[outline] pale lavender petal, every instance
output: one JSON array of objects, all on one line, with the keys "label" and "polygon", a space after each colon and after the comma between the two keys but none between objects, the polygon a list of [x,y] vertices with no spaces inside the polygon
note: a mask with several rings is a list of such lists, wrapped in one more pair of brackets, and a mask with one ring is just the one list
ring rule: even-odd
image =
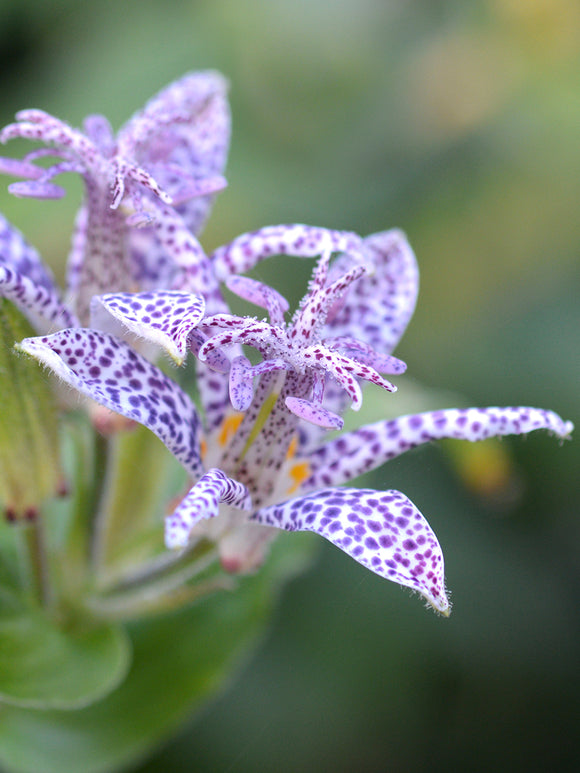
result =
[{"label": "pale lavender petal", "polygon": [[[215,179],[224,172],[229,145],[230,131],[230,115],[227,97],[228,83],[219,73],[210,70],[188,74],[166,87],[148,102],[144,109],[131,118],[118,134],[119,153],[136,159],[143,167],[152,171],[160,184],[175,198],[177,207],[191,233],[199,233],[213,201],[214,195],[198,195],[204,190],[192,191],[194,197],[182,203],[178,200],[184,196],[183,172],[203,186],[204,178],[213,178],[212,191],[216,190]],[[176,167],[182,171],[178,174],[174,171]]]},{"label": "pale lavender petal", "polygon": [[261,509],[252,515],[251,519],[259,523],[291,531],[313,531],[323,536],[368,569],[385,578],[417,591],[438,611],[447,616],[450,608],[445,591],[443,555],[436,537],[426,520],[411,501],[400,492],[392,490],[381,492],[368,489],[331,489],[320,490],[310,495]]},{"label": "pale lavender petal", "polygon": [[527,433],[539,429],[546,429],[564,439],[572,432],[573,424],[562,420],[558,415],[550,411],[527,407],[492,407],[488,408],[450,409],[405,416],[368,425],[333,440],[322,446],[311,454],[308,459],[312,474],[304,484],[305,491],[324,486],[340,484],[371,470],[412,448],[435,439],[450,438],[477,441],[496,436]]},{"label": "pale lavender petal", "polygon": [[350,232],[336,231],[299,224],[270,226],[241,235],[231,242],[217,249],[210,257],[213,262],[216,275],[222,281],[231,274],[245,273],[262,260],[274,255],[290,255],[298,257],[312,257],[331,252],[355,252],[361,248],[362,240],[358,235]]},{"label": "pale lavender petal", "polygon": [[[398,343],[414,311],[418,292],[419,276],[415,257],[404,235],[400,231],[390,230],[367,237],[364,241],[364,250],[370,263],[375,270],[358,281],[345,297],[345,302],[333,318],[329,318],[326,330],[330,336],[348,336],[362,340],[381,353],[390,354]],[[352,265],[353,258],[347,255],[339,259],[332,268],[331,275],[342,273]]]},{"label": "pale lavender petal", "polygon": [[250,495],[246,487],[240,483],[226,476],[224,472],[218,469],[211,469],[200,478],[174,512],[165,519],[165,544],[170,549],[186,547],[193,527],[202,520],[214,517],[219,514],[219,504],[223,503],[245,510],[251,510],[251,500]]},{"label": "pale lavender petal", "polygon": [[200,453],[200,437],[201,425],[195,406],[175,382],[121,340],[95,330],[79,328],[64,330],[50,336],[24,339],[17,347],[44,364],[67,384],[113,411],[144,425],[154,432],[193,477],[198,477],[203,471]]},{"label": "pale lavender petal", "polygon": [[328,410],[321,405],[307,400],[291,396],[287,396],[285,402],[286,406],[292,413],[310,423],[327,430],[338,430],[342,429],[344,423],[342,418]]},{"label": "pale lavender petal", "polygon": [[41,333],[64,327],[73,326],[77,324],[76,316],[61,302],[57,289],[36,284],[27,277],[22,275],[8,267],[0,264],[0,296],[5,297],[16,305],[29,320],[35,329]]},{"label": "pale lavender petal", "polygon": [[188,340],[189,333],[197,326],[204,316],[205,304],[203,297],[167,290],[161,291],[129,294],[125,293],[95,296],[91,304],[91,316],[92,326],[108,332],[116,332],[117,327],[109,327],[108,322],[111,317],[138,338],[144,339],[160,347],[169,354],[176,363],[183,364],[189,349]]}]

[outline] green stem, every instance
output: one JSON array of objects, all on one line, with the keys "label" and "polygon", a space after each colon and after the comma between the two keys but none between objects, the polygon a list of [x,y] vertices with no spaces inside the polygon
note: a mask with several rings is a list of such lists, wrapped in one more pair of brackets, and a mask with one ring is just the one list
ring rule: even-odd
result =
[{"label": "green stem", "polygon": [[90,567],[96,575],[102,565],[104,537],[106,532],[108,511],[106,499],[112,473],[111,467],[113,454],[111,441],[96,433],[95,434],[94,484],[93,491],[93,506],[90,539],[89,553]]},{"label": "green stem", "polygon": [[26,557],[27,569],[26,573],[28,586],[33,596],[41,606],[48,607],[53,600],[53,595],[50,580],[49,563],[42,516],[38,515],[33,522],[25,524],[21,526]]}]

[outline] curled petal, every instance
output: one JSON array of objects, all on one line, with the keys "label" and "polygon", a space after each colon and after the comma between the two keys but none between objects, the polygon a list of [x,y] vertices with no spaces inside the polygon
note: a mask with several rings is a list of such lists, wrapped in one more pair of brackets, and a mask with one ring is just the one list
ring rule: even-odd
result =
[{"label": "curled petal", "polygon": [[50,336],[24,339],[17,348],[34,357],[49,368],[67,384],[111,410],[146,426],[156,434],[192,476],[198,477],[203,471],[200,455],[200,438],[201,424],[195,407],[189,398],[176,383],[121,340],[95,330],[76,328],[62,331]]},{"label": "curled petal", "polygon": [[116,327],[110,328],[108,324],[110,318],[120,323],[136,336],[159,346],[168,353],[177,364],[182,364],[187,354],[189,333],[196,327],[204,316],[205,304],[203,297],[172,291],[159,291],[133,294],[124,293],[102,295],[94,297],[91,306],[91,318],[93,326],[111,333],[116,333]]},{"label": "curled petal", "polygon": [[[213,349],[236,344],[244,344],[252,346],[262,353],[275,351],[278,346],[285,352],[285,332],[265,322],[248,321],[240,318],[238,329],[232,328],[209,338],[199,351],[199,359],[204,361]],[[204,325],[212,326],[215,318],[205,318]]]},{"label": "curled petal", "polygon": [[228,477],[220,469],[211,469],[200,478],[174,512],[166,518],[165,527],[165,544],[169,549],[185,547],[188,543],[193,527],[202,520],[218,516],[220,502],[238,508],[246,510],[251,510],[251,496],[244,485]]},{"label": "curled petal", "polygon": [[270,226],[241,235],[228,244],[217,249],[211,256],[216,274],[221,281],[231,274],[245,273],[262,260],[274,255],[292,255],[298,257],[313,257],[329,252],[354,252],[360,249],[363,240],[357,235],[350,232],[336,231],[299,224]]},{"label": "curled petal", "polygon": [[292,396],[288,396],[285,400],[286,406],[292,413],[308,422],[324,429],[333,430],[338,430],[342,429],[344,422],[340,416],[331,412],[319,404],[316,404],[310,401]]},{"label": "curled petal", "polygon": [[[364,251],[370,267],[375,267],[368,275],[359,280],[345,297],[345,302],[328,321],[326,330],[330,336],[349,336],[362,340],[380,352],[391,353],[400,339],[414,311],[419,287],[419,274],[414,254],[403,233],[397,230],[391,230],[372,235],[364,239]],[[338,260],[332,268],[332,272],[344,272],[353,262],[352,256],[346,255]]]},{"label": "curled petal", "polygon": [[450,409],[405,416],[368,425],[333,440],[313,452],[309,458],[312,474],[304,484],[305,490],[311,490],[320,486],[337,485],[373,469],[385,462],[412,448],[435,439],[452,438],[477,441],[496,436],[527,433],[539,429],[547,429],[561,438],[566,438],[572,432],[573,424],[562,420],[558,415],[550,411],[528,407]]},{"label": "curled petal", "polygon": [[392,490],[381,492],[368,489],[323,489],[307,496],[261,509],[252,515],[251,520],[290,531],[312,531],[320,534],[364,566],[381,576],[417,591],[438,611],[447,616],[451,608],[445,592],[443,555],[436,537],[426,520],[411,501],[400,492]]}]

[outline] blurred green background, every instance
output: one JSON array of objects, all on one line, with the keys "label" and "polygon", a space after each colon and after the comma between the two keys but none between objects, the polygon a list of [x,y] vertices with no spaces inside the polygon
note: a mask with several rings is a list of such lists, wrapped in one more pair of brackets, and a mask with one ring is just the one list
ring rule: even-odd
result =
[{"label": "blurred green background", "polygon": [[[221,195],[202,239],[208,250],[241,232],[272,223],[299,221],[368,233],[397,225],[406,230],[420,262],[422,286],[418,311],[397,353],[410,364],[397,397],[369,396],[365,410],[373,418],[408,409],[466,404],[529,404],[552,408],[578,424],[580,244],[580,6],[576,0],[228,0],[128,0],[121,2],[59,0],[0,1],[0,119],[5,125],[19,108],[41,107],[78,126],[89,112],[105,112],[116,128],[162,86],[190,69],[217,68],[230,78],[234,127],[227,190]],[[230,773],[314,771],[573,770],[580,768],[580,673],[578,443],[559,444],[544,434],[473,447],[444,444],[416,450],[365,478],[365,485],[403,489],[427,515],[444,548],[454,611],[449,621],[425,611],[418,600],[370,574],[327,544],[320,544],[320,561],[285,591],[271,632],[235,683],[139,771],[226,771]],[[81,186],[73,179],[67,199],[57,202],[16,201],[0,185],[0,207],[61,273]],[[264,265],[260,275],[298,297],[309,267],[292,263],[292,274]],[[17,156],[26,148],[13,142],[5,152]]]}]

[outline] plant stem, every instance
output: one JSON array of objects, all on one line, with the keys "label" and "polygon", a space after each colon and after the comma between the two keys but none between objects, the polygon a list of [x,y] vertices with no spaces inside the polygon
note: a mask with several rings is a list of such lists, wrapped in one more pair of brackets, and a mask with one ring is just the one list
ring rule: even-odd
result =
[{"label": "plant stem", "polygon": [[36,600],[44,607],[48,607],[53,600],[53,595],[50,580],[49,564],[42,516],[38,515],[34,521],[23,525],[22,529],[28,566],[27,574],[31,591]]}]

